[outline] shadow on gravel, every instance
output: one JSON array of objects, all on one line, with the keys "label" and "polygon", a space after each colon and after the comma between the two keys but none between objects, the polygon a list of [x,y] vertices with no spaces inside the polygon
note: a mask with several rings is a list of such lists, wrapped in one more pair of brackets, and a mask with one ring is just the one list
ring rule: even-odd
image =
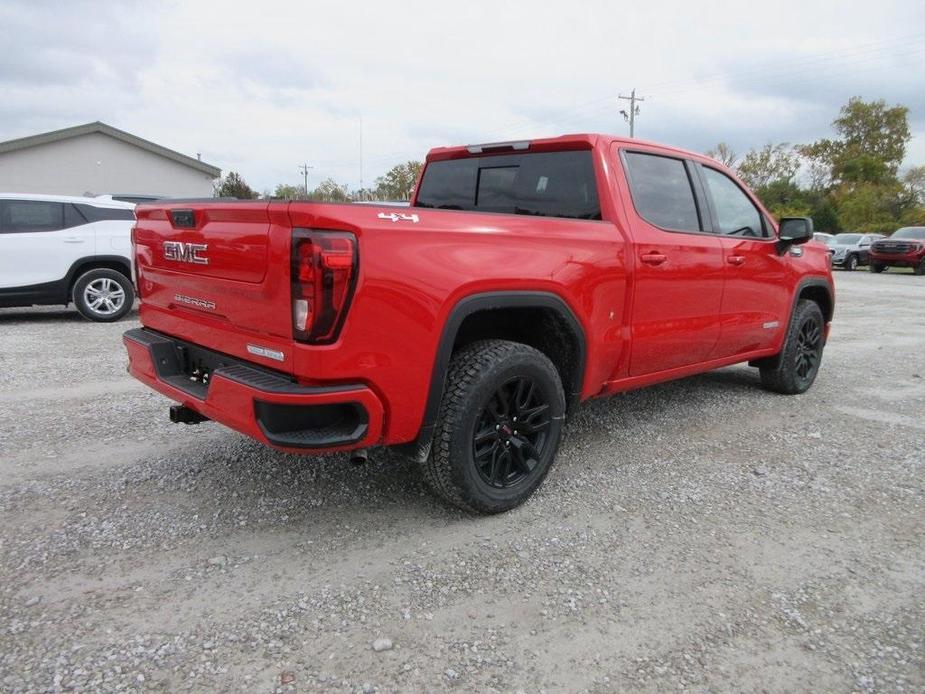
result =
[{"label": "shadow on gravel", "polygon": [[[78,313],[76,309],[63,308],[50,310],[20,309],[0,309],[0,324],[28,323],[28,324],[65,322],[72,323],[86,323],[90,322]],[[138,311],[134,309],[125,316],[114,323],[137,322]]]},{"label": "shadow on gravel", "polygon": [[[353,466],[347,455],[299,456],[277,452],[242,436],[227,431],[199,444],[192,442],[163,456],[150,456],[128,470],[118,484],[136,492],[151,482],[157,487],[156,498],[167,492],[167,505],[177,504],[177,492],[182,499],[177,510],[193,511],[201,518],[213,517],[218,525],[295,526],[361,517],[409,521],[452,522],[469,516],[438,501],[425,487],[417,464],[387,449],[373,449],[366,465]],[[646,437],[650,429],[669,419],[675,422],[700,421],[705,410],[728,405],[732,401],[771,397],[759,387],[756,375],[749,369],[733,368],[659,385],[583,405],[576,411],[561,453],[583,450],[594,442],[601,429],[617,431],[629,441]],[[213,431],[220,432],[218,425],[206,424]]]}]

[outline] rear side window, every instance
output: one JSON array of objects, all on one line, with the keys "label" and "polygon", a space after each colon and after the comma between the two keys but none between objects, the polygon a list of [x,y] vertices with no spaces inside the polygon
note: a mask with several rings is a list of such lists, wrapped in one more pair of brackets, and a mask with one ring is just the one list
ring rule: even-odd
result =
[{"label": "rear side window", "polygon": [[602,219],[591,152],[583,150],[557,152],[508,154],[431,162],[426,166],[415,205],[422,207],[595,220]]},{"label": "rear side window", "polygon": [[682,160],[664,156],[627,152],[625,158],[633,203],[640,216],[651,224],[667,230],[700,232],[702,228],[691,182],[686,168]]},{"label": "rear side window", "polygon": [[76,206],[86,220],[90,222],[94,222],[110,220],[134,220],[135,217],[133,209],[113,208],[99,207],[83,204],[79,204]]},{"label": "rear side window", "polygon": [[726,235],[735,235],[747,237],[763,237],[767,235],[758,209],[740,187],[731,179],[717,170],[704,166],[702,169],[708,190],[711,197],[719,228],[719,232]]},{"label": "rear side window", "polygon": [[6,233],[20,233],[54,231],[64,229],[64,207],[63,203],[28,200],[7,200],[2,203],[2,219],[0,219],[0,230]]}]

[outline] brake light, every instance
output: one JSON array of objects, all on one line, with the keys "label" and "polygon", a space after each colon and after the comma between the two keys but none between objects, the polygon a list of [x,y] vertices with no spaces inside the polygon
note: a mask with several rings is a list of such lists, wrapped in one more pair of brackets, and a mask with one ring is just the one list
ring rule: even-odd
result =
[{"label": "brake light", "polygon": [[132,258],[134,277],[134,281],[136,290],[136,294],[139,299],[142,298],[142,287],[139,272],[136,235],[137,225],[132,225],[130,239],[131,237]]},{"label": "brake light", "polygon": [[356,279],[358,261],[356,237],[352,233],[296,229],[293,233],[291,261],[293,333],[295,340],[316,344],[326,344],[336,340],[351,300]]}]

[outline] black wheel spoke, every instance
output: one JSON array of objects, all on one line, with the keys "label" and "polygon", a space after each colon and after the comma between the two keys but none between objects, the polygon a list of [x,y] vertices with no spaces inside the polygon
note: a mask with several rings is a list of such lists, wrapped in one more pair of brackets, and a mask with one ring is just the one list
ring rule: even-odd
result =
[{"label": "black wheel spoke", "polygon": [[478,418],[472,440],[474,462],[479,475],[487,484],[497,488],[509,488],[521,483],[533,473],[543,455],[551,429],[550,406],[540,385],[530,377],[520,376],[511,379],[497,388],[488,399]]}]

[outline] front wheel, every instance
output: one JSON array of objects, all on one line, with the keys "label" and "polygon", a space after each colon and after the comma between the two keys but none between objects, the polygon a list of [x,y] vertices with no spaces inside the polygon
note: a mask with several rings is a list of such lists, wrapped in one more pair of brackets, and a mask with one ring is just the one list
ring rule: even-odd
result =
[{"label": "front wheel", "polygon": [[541,485],[555,458],[561,437],[565,412],[565,396],[557,370],[544,354],[524,344],[500,340],[485,340],[473,343],[460,350],[452,359],[436,424],[432,448],[423,470],[428,485],[443,499],[466,511],[489,514],[507,511],[521,504]]},{"label": "front wheel", "polygon": [[874,261],[870,261],[868,268],[870,272],[875,273],[882,273],[885,269],[885,265]]},{"label": "front wheel", "polygon": [[127,314],[132,307],[135,296],[133,287],[130,279],[118,271],[102,268],[89,271],[80,276],[74,285],[72,298],[76,308],[85,318],[95,322],[112,322],[118,320]]},{"label": "front wheel", "polygon": [[783,394],[799,394],[808,390],[813,383],[820,367],[824,345],[824,319],[819,305],[812,301],[803,299],[798,302],[790,323],[782,351],[776,356],[761,364],[760,369],[761,382],[765,388]]},{"label": "front wheel", "polygon": [[858,256],[851,254],[846,260],[844,266],[845,270],[851,271],[855,271],[858,267],[859,263]]},{"label": "front wheel", "polygon": [[924,257],[918,265],[914,267],[913,271],[915,275],[925,275],[925,259]]}]

